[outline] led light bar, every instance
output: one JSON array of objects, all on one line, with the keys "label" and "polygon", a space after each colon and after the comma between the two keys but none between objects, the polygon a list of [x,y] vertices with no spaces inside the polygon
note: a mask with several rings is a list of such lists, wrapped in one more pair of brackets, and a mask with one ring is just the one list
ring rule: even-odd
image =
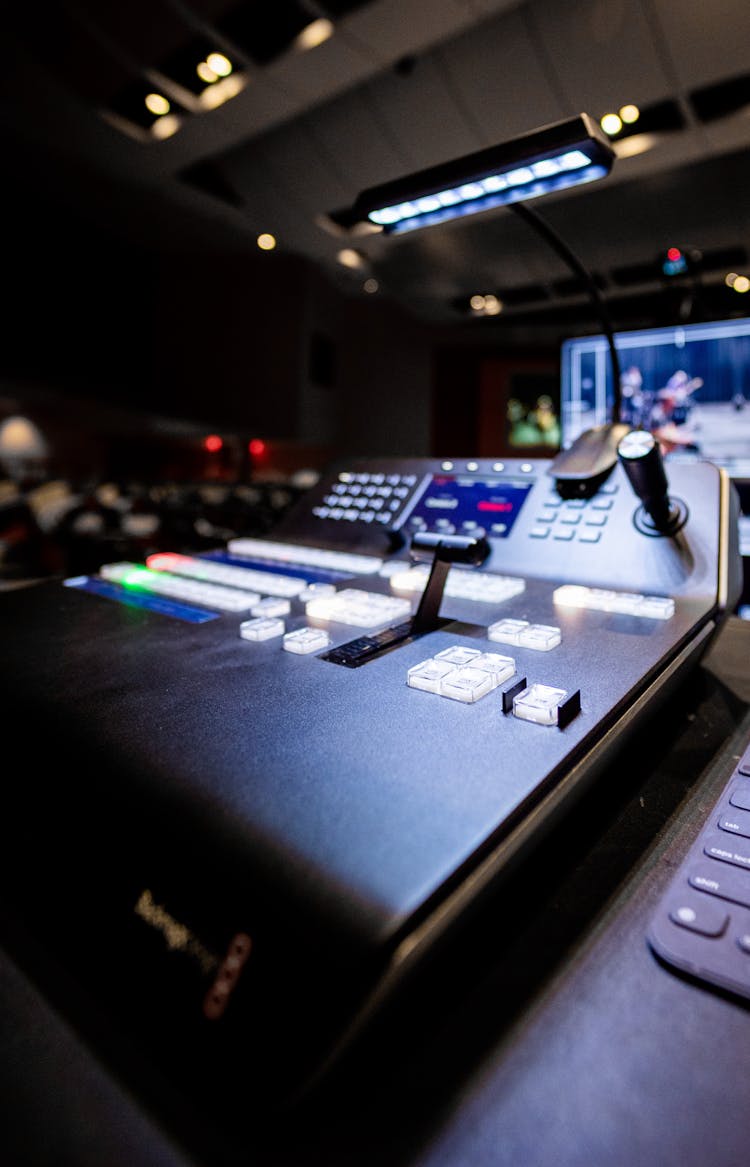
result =
[{"label": "led light bar", "polygon": [[500,145],[371,189],[360,194],[354,205],[355,217],[368,221],[387,233],[400,233],[515,202],[527,200],[604,177],[609,173],[615,157],[613,148],[595,121],[585,113],[577,117],[553,124]]}]

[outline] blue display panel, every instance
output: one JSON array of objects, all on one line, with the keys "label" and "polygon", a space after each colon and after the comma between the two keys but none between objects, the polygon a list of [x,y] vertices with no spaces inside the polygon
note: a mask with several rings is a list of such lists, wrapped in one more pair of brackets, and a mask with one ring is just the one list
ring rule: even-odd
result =
[{"label": "blue display panel", "polygon": [[64,586],[97,595],[107,599],[114,600],[124,605],[148,610],[190,623],[202,623],[219,618],[217,613],[189,605],[164,597],[126,588],[99,578],[90,576],[78,576],[63,580]]},{"label": "blue display panel", "polygon": [[[750,319],[745,318],[615,333],[615,339],[621,370],[622,420],[655,432],[668,458],[685,460],[706,459],[726,469],[734,477],[750,478]],[[606,337],[598,335],[565,340],[561,349],[561,406],[562,446],[567,447],[584,430],[609,420],[613,397],[612,373]]]},{"label": "blue display panel", "polygon": [[406,524],[408,530],[450,534],[479,535],[485,534],[494,537],[508,536],[533,485],[531,481],[445,474],[433,476],[408,517]]}]

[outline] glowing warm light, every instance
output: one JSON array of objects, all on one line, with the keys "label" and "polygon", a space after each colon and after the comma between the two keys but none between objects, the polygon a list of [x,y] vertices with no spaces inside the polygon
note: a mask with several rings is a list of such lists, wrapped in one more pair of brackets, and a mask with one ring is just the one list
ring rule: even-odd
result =
[{"label": "glowing warm light", "polygon": [[154,123],[150,131],[153,137],[163,140],[172,136],[179,130],[181,123],[181,119],[175,115],[169,114],[170,115],[159,117]]},{"label": "glowing warm light", "polygon": [[639,155],[646,152],[651,149],[656,145],[658,140],[655,134],[641,133],[628,136],[613,143],[613,147],[618,159],[622,159]]},{"label": "glowing warm light", "polygon": [[725,279],[725,283],[728,287],[733,288],[735,282],[738,278],[738,273],[731,272],[726,275]]},{"label": "glowing warm light", "polygon": [[469,302],[472,310],[477,313],[485,315],[495,315],[500,313],[502,309],[502,302],[493,294],[476,294],[471,297]]},{"label": "glowing warm light", "polygon": [[667,250],[667,258],[672,262],[677,262],[682,258],[682,254],[679,248],[673,247],[669,247]]},{"label": "glowing warm light", "polygon": [[271,233],[263,233],[258,236],[256,241],[259,249],[268,251],[274,249],[276,246],[276,239]]},{"label": "glowing warm light", "polygon": [[156,93],[149,93],[145,99],[145,104],[148,110],[156,116],[162,116],[168,113],[171,107],[169,101],[163,95]]},{"label": "glowing warm light", "polygon": [[231,61],[223,54],[219,52],[213,52],[208,55],[206,62],[207,66],[219,77],[227,77],[234,70]]},{"label": "glowing warm light", "polygon": [[640,110],[635,104],[627,104],[619,109],[619,116],[623,123],[630,125],[635,123],[640,117]]},{"label": "glowing warm light", "polygon": [[602,129],[606,134],[611,136],[619,133],[622,128],[622,121],[619,115],[614,113],[607,113],[600,120],[600,124]]},{"label": "glowing warm light", "polygon": [[260,457],[266,452],[266,443],[261,439],[255,438],[250,440],[248,447],[250,454],[254,457]]},{"label": "glowing warm light", "polygon": [[223,444],[222,438],[218,435],[212,434],[205,437],[203,444],[205,449],[210,453],[221,451]]},{"label": "glowing warm light", "polygon": [[212,69],[206,61],[201,61],[196,67],[196,73],[201,80],[208,84],[212,84],[218,80],[219,74]]},{"label": "glowing warm light", "polygon": [[349,248],[344,248],[339,251],[337,255],[337,259],[342,265],[351,269],[357,269],[362,267],[364,263],[364,259],[360,253],[353,249]]},{"label": "glowing warm light", "polygon": [[364,291],[369,294],[373,294],[379,290],[379,284],[377,280],[373,278],[369,278],[364,282],[363,287]]},{"label": "glowing warm light", "polygon": [[0,427],[0,456],[5,455],[40,457],[45,455],[47,451],[47,445],[40,431],[30,419],[20,415],[15,415],[5,419]]},{"label": "glowing warm light", "polygon": [[239,74],[232,73],[229,77],[216,79],[214,83],[207,86],[200,95],[199,99],[201,106],[207,109],[215,109],[242,91],[247,83],[247,78]]},{"label": "glowing warm light", "polygon": [[316,47],[324,42],[332,36],[334,31],[334,25],[330,20],[323,18],[315,20],[300,32],[295,41],[295,45],[302,50],[307,50]]},{"label": "glowing warm light", "polygon": [[750,288],[750,279],[747,277],[739,274],[734,281],[732,286],[734,291],[740,293],[746,293]]}]

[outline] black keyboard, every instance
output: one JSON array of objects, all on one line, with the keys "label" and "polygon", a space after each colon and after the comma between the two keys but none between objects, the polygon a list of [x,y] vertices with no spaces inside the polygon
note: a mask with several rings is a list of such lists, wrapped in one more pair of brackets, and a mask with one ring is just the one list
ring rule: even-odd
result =
[{"label": "black keyboard", "polygon": [[653,949],[663,960],[700,980],[750,999],[750,747],[749,743],[661,900],[650,924],[648,939]]}]

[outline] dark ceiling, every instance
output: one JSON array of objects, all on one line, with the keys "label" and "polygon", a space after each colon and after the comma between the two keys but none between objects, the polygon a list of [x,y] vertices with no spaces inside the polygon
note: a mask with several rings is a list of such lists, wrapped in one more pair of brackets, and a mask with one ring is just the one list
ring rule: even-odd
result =
[{"label": "dark ceiling", "polygon": [[[503,321],[525,324],[585,313],[586,293],[560,259],[516,216],[502,211],[396,238],[338,236],[329,216],[351,204],[362,189],[494,144],[585,110],[596,118],[629,102],[641,108],[641,121],[614,142],[618,160],[606,181],[539,201],[539,209],[596,277],[616,319],[682,311],[701,295],[706,314],[747,313],[743,298],[723,283],[728,270],[748,272],[750,244],[750,4],[745,0],[468,0],[266,0],[265,4],[219,0],[133,0],[118,6],[96,0],[29,1],[3,17],[10,54],[0,85],[0,124],[11,158],[21,158],[43,190],[144,247],[255,252],[258,233],[273,232],[280,252],[302,255],[325,268],[349,295],[362,295],[365,278],[378,279],[379,291],[428,321],[457,321],[466,315],[471,293],[493,291],[504,303]],[[195,82],[194,63],[214,48],[232,59],[235,94],[215,109]],[[144,116],[143,95],[153,91],[168,94],[175,133],[162,139]],[[661,274],[659,258],[669,244],[684,248],[692,259],[689,276],[671,285]],[[294,39],[316,18],[330,20],[333,36],[304,52]],[[360,252],[361,268],[343,268],[336,255],[347,244]]]}]

